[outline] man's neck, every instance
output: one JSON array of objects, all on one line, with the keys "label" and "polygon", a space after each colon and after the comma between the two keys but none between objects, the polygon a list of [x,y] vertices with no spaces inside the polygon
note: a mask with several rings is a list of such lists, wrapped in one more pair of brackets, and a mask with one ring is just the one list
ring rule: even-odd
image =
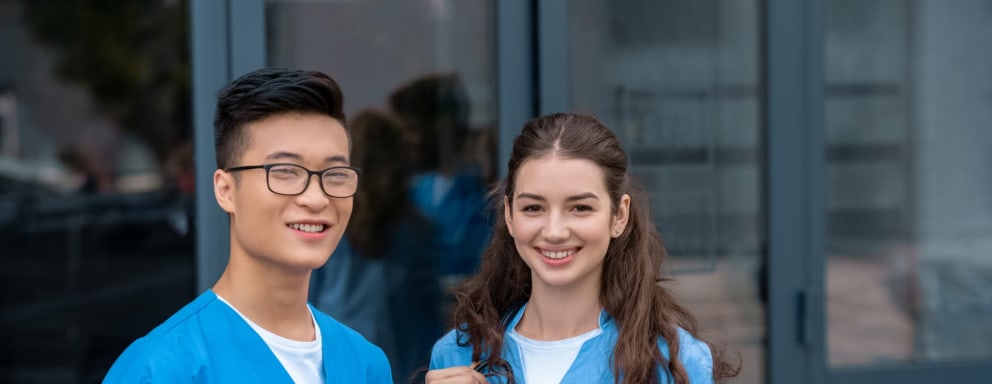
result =
[{"label": "man's neck", "polygon": [[602,308],[599,298],[599,287],[597,282],[596,286],[583,289],[569,288],[551,288],[535,284],[532,289],[532,293],[521,319],[516,327],[516,331],[523,336],[537,340],[561,340],[577,336],[593,330],[599,327],[599,316]]},{"label": "man's neck", "polygon": [[275,334],[292,340],[305,341],[315,340],[316,334],[307,301],[310,272],[285,271],[271,265],[263,265],[248,257],[236,257],[233,253],[227,267],[213,289],[214,293],[226,300],[243,315],[261,327]]}]

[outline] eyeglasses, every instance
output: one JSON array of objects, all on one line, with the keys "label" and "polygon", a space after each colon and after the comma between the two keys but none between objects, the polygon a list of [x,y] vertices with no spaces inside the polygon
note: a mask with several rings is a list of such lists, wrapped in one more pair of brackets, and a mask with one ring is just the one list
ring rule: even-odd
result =
[{"label": "eyeglasses", "polygon": [[300,195],[306,190],[313,175],[319,176],[321,189],[328,197],[345,198],[353,196],[357,191],[360,169],[346,166],[337,166],[318,171],[313,171],[297,164],[283,163],[233,167],[225,169],[226,172],[231,172],[255,169],[265,169],[268,189],[275,194],[290,196]]}]

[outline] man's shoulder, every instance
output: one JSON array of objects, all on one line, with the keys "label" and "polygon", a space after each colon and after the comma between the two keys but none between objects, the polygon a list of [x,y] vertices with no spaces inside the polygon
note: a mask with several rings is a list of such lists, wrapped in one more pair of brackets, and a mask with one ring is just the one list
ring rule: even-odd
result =
[{"label": "man's shoulder", "polygon": [[176,312],[149,333],[144,339],[155,340],[161,339],[165,340],[173,338],[178,333],[182,333],[191,331],[198,327],[199,319],[202,315],[204,311],[212,305],[218,304],[217,296],[211,291],[206,291],[195,299]]},{"label": "man's shoulder", "polygon": [[150,331],[147,335],[136,341],[133,345],[137,347],[143,347],[151,351],[161,350],[168,351],[176,347],[187,347],[191,342],[190,337],[195,337],[202,333],[202,327],[201,318],[205,310],[218,303],[217,298],[211,291],[207,291],[179,310],[162,323]]},{"label": "man's shoulder", "polygon": [[171,379],[191,378],[196,366],[197,356],[193,347],[189,344],[181,342],[181,337],[174,333],[153,336],[145,336],[132,343],[118,358],[108,372],[103,383],[167,382]]},{"label": "man's shoulder", "polygon": [[185,306],[147,334],[133,342],[117,359],[104,379],[104,383],[145,382],[152,382],[152,378],[158,381],[176,374],[189,379],[199,360],[203,360],[205,354],[201,332],[200,316],[203,310],[212,303],[216,296],[206,293]]}]

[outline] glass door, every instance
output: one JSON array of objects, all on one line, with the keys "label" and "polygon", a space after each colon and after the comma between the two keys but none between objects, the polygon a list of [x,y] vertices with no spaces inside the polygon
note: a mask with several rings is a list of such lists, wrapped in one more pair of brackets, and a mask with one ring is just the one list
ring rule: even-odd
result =
[{"label": "glass door", "polygon": [[[542,114],[561,108],[595,114],[618,134],[630,155],[632,171],[650,194],[653,215],[670,254],[667,270],[675,280],[671,287],[699,320],[705,336],[741,355],[742,371],[733,383],[754,384],[766,382],[765,366],[766,346],[766,269],[763,226],[763,139],[761,115],[760,42],[760,5],[758,1],[674,0],[582,0],[540,2],[539,13]],[[555,34],[563,35],[564,55],[547,54],[558,50]],[[560,89],[547,87],[567,67]],[[554,25],[561,14],[568,15],[560,29]]]},{"label": "glass door", "polygon": [[983,382],[992,370],[992,213],[992,128],[992,52],[987,48],[992,29],[992,4],[987,1],[890,0],[884,1],[831,0],[824,3],[825,47],[824,63],[825,205],[826,364],[831,383],[893,382],[922,383],[938,379],[948,382]]}]

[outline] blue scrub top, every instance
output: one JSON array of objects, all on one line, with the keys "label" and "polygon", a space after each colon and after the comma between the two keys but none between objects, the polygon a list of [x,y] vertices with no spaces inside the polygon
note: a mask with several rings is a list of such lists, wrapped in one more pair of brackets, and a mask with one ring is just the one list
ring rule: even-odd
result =
[{"label": "blue scrub top", "polygon": [[[104,383],[293,383],[292,379],[262,339],[231,307],[219,300],[212,290],[208,290],[148,334],[132,343],[116,361],[104,379]],[[325,314],[311,307],[323,340],[323,367],[327,383],[392,383],[389,363],[382,350],[365,340],[362,336]]]},{"label": "blue scrub top", "polygon": [[[612,357],[618,334],[618,330],[613,320],[604,310],[600,315],[599,322],[602,333],[586,341],[562,380],[560,384],[614,383],[612,364]],[[690,384],[713,384],[713,362],[711,352],[707,344],[695,338],[684,329],[678,328],[680,350],[678,357],[688,373]],[[458,346],[458,338],[464,341],[468,339],[467,335],[453,330],[436,342],[431,355],[430,369],[439,369],[472,364],[472,345]],[[519,347],[516,342],[509,334],[517,325],[524,311],[524,305],[515,315],[508,327],[503,339],[502,356],[512,369],[516,383],[526,384]],[[663,339],[659,339],[658,344],[660,351],[666,359],[670,358],[667,342]],[[671,379],[666,370],[659,366],[658,372],[661,383],[668,383]],[[506,383],[505,377],[491,377],[487,380],[491,383]]]}]

